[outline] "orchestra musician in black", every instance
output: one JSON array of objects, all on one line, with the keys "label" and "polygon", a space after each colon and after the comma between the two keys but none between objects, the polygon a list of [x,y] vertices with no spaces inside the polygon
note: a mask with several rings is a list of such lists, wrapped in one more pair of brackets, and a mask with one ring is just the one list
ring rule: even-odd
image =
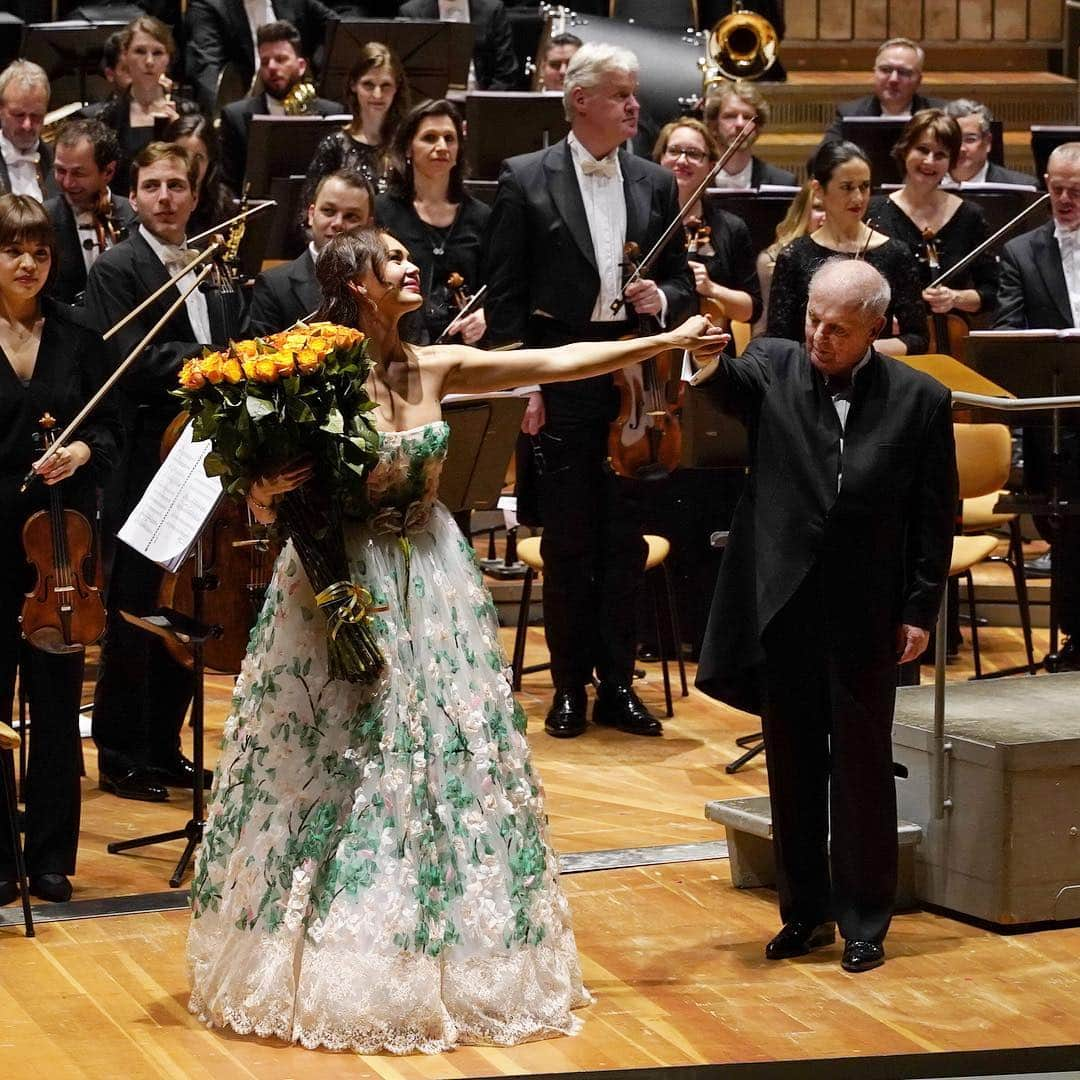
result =
[{"label": "orchestra musician in black", "polygon": [[[171,658],[160,641],[123,621],[120,611],[144,614],[156,608],[161,569],[125,545],[118,544],[108,592],[108,621],[94,703],[93,734],[99,750],[100,788],[121,797],[160,802],[167,797],[166,786],[191,787],[195,780],[193,765],[180,751],[180,730],[192,692],[192,673]],[[139,221],[126,240],[101,255],[87,277],[86,309],[101,331],[116,323],[190,261],[194,253],[186,249],[185,230],[193,208],[197,168],[186,151],[176,144],[151,143],[138,154],[131,168],[131,202]],[[182,361],[208,345],[226,342],[240,324],[239,298],[236,292],[196,289],[168,320],[119,385],[128,449],[106,492],[107,527],[114,533],[130,514],[159,466],[162,435],[179,410],[170,394]],[[180,295],[175,285],[112,338],[117,362],[127,355]],[[194,270],[180,279],[180,289],[194,281]]]}]

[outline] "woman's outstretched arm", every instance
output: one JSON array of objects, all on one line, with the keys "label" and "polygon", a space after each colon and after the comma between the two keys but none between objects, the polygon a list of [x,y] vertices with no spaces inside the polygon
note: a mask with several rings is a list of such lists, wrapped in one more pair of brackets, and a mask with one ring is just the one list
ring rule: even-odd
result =
[{"label": "woman's outstretched arm", "polygon": [[694,316],[675,329],[652,336],[613,341],[573,343],[555,348],[487,352],[462,346],[432,347],[426,351],[425,363],[443,368],[441,394],[488,392],[532,384],[562,382],[604,374],[647,359],[667,349],[687,350],[705,359],[720,353],[730,337],[703,316]]}]

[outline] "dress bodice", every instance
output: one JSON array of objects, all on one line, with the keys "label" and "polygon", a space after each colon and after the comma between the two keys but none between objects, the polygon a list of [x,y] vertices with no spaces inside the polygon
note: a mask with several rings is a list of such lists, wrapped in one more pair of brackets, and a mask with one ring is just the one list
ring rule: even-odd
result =
[{"label": "dress bodice", "polygon": [[424,526],[437,496],[440,477],[449,442],[449,425],[441,419],[406,431],[381,433],[379,460],[369,474],[367,489],[370,511],[374,514],[375,527],[387,526],[395,531],[410,531]]}]

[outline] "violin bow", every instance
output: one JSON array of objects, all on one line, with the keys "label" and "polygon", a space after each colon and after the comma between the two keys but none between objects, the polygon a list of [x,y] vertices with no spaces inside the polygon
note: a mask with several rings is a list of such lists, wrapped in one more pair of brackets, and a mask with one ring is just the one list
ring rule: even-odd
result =
[{"label": "violin bow", "polygon": [[106,394],[132,364],[146,346],[186,300],[189,294],[196,289],[211,271],[212,266],[204,266],[197,276],[194,283],[185,289],[108,378],[55,440],[37,463],[37,468],[32,468],[23,480],[19,493],[25,492],[38,474],[41,467],[64,445]]},{"label": "violin bow", "polygon": [[[697,204],[701,197],[726,163],[743,145],[757,129],[757,121],[751,120],[744,126],[686,202],[650,250],[640,261],[635,269],[627,278],[623,285],[623,290],[642,278],[689,214],[691,208]],[[625,303],[625,294],[613,300],[610,306],[612,313],[617,314]]]},{"label": "violin bow", "polygon": [[444,344],[450,327],[469,314],[478,307],[487,289],[486,283],[476,291],[465,305],[457,314],[435,341],[433,344]]},{"label": "violin bow", "polygon": [[1024,209],[951,267],[939,275],[927,288],[934,288],[940,286],[951,276],[968,266],[1003,235],[1010,230],[1025,217],[1046,202],[1051,197],[1047,192]]},{"label": "violin bow", "polygon": [[264,200],[257,203],[191,238],[186,242],[190,245],[205,239],[236,223],[261,212],[266,209],[277,205],[276,200]]}]

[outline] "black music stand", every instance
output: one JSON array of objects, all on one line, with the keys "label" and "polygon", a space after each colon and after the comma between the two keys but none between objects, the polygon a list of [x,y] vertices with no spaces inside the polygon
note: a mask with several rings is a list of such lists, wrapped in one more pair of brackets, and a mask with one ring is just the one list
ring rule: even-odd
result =
[{"label": "black music stand", "polygon": [[710,188],[705,195],[707,202],[740,217],[750,230],[753,249],[755,254],[775,243],[776,229],[787,213],[792,201],[800,189],[796,187],[777,187],[766,191],[752,189]]},{"label": "black music stand", "polygon": [[[975,370],[1020,398],[1080,396],[1080,331],[1033,330],[1029,331],[973,331],[968,338],[967,363]],[[1045,514],[1049,520],[1052,534],[1051,549],[1053,553],[1064,517],[1080,515],[1080,500],[1071,504],[1063,488],[1061,442],[1061,409],[1050,409],[1023,413],[1024,426],[1050,426],[1051,444],[1048,479],[1049,491],[1046,496],[1011,495],[997,506],[1008,512]],[[1050,574],[1050,652],[1036,666],[1051,672],[1057,670],[1058,638],[1057,614],[1060,606],[1061,571]],[[993,672],[991,677],[1028,672],[1028,665]]]},{"label": "black music stand", "polygon": [[207,640],[221,635],[221,626],[208,626],[203,622],[204,594],[218,584],[214,576],[204,574],[202,538],[201,534],[195,545],[196,572],[192,582],[193,598],[193,613],[190,617],[169,608],[158,608],[153,614],[141,617],[125,612],[120,613],[127,622],[159,637],[178,641],[191,650],[194,683],[191,712],[194,775],[191,817],[183,828],[129,840],[112,842],[107,845],[108,853],[113,854],[136,848],[183,839],[187,841],[169,883],[172,888],[178,888],[202,837],[205,824],[204,757],[204,709],[205,701],[204,678],[204,645]]},{"label": "black music stand", "polygon": [[341,93],[362,46],[371,41],[382,42],[396,55],[405,70],[409,85],[415,97],[443,98],[450,87],[466,87],[475,39],[475,28],[469,23],[403,19],[386,20],[342,18],[327,21],[323,69],[319,87],[321,93],[333,99]]},{"label": "black music stand", "polygon": [[273,180],[278,177],[306,173],[319,143],[325,136],[337,130],[351,118],[346,114],[327,116],[281,116],[259,115],[252,117],[249,135],[245,179],[251,199],[269,197]]},{"label": "black music stand", "polygon": [[511,157],[545,148],[563,138],[569,130],[561,95],[536,92],[477,91],[467,93],[464,112],[469,136],[466,145],[467,171],[472,178],[496,180],[503,161]]},{"label": "black music stand", "polygon": [[[876,187],[892,183],[903,183],[902,170],[893,159],[892,151],[903,130],[910,121],[910,117],[865,116],[861,117],[843,117],[841,126],[842,138],[860,147],[870,159],[872,181]],[[991,121],[991,145],[988,160],[1004,166],[1003,124],[1000,119]]]},{"label": "black music stand", "polygon": [[55,109],[75,101],[85,103],[93,98],[104,97],[111,89],[100,73],[100,64],[106,42],[112,34],[126,26],[124,22],[107,21],[94,23],[73,20],[53,23],[32,23],[23,27],[20,55],[24,59],[33,61],[44,69],[50,80],[50,107]]},{"label": "black music stand", "polygon": [[[1044,195],[1035,187],[991,184],[970,184],[965,182],[954,190],[964,198],[979,205],[986,217],[988,234],[995,232]],[[1035,211],[1024,220],[1022,230],[1027,231],[1036,228],[1050,219],[1051,212],[1047,204],[1041,211]]]}]

